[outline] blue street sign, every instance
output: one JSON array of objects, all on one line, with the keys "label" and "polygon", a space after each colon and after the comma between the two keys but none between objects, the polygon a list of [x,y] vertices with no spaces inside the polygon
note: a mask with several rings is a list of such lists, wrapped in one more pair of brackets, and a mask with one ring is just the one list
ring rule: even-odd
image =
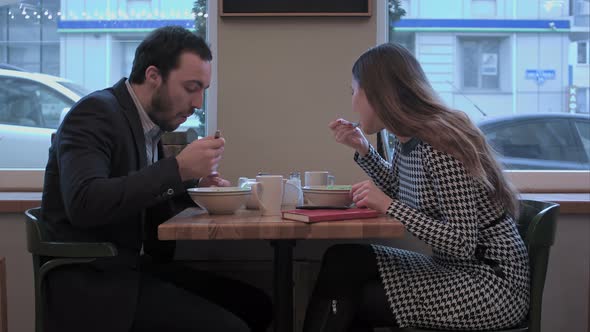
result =
[{"label": "blue street sign", "polygon": [[539,69],[527,69],[526,72],[526,79],[536,80],[538,85],[542,85],[547,79],[555,79],[556,75],[556,71],[554,70],[547,69],[543,70]]}]

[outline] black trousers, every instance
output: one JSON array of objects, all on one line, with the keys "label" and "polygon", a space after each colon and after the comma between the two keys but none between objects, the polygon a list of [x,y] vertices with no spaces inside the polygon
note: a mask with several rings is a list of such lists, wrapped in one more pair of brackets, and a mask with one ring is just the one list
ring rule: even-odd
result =
[{"label": "black trousers", "polygon": [[[320,271],[312,297],[311,301],[319,301],[330,299],[352,303],[352,312],[345,313],[354,317],[348,330],[367,330],[374,327],[393,327],[397,325],[388,301],[379,275],[376,256],[370,245],[362,244],[340,244],[330,247],[324,254]],[[332,316],[332,320],[337,319]]]},{"label": "black trousers", "polygon": [[204,271],[199,271],[178,263],[163,264],[153,264],[146,262],[141,264],[141,288],[132,332],[165,331],[244,331],[261,332],[266,331],[272,320],[272,303],[269,297],[260,290],[242,282],[217,275]]},{"label": "black trousers", "polygon": [[93,263],[62,266],[52,270],[46,277],[45,294],[44,330],[50,332],[75,332],[79,331],[92,332],[140,332],[222,331],[246,331],[261,332],[266,330],[272,319],[272,307],[271,300],[264,292],[242,282],[215,275],[209,272],[195,270],[176,262],[165,264],[154,264],[145,259],[138,268],[123,266],[92,265]]}]

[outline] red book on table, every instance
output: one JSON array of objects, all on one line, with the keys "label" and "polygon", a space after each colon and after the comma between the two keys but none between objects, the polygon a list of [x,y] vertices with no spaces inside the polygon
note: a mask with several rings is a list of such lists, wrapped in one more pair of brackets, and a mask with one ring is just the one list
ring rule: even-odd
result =
[{"label": "red book on table", "polygon": [[282,211],[282,218],[285,219],[300,221],[310,223],[324,221],[346,220],[355,219],[373,218],[379,215],[378,211],[365,208],[350,208],[348,209],[317,209],[313,210],[303,209],[298,209]]}]

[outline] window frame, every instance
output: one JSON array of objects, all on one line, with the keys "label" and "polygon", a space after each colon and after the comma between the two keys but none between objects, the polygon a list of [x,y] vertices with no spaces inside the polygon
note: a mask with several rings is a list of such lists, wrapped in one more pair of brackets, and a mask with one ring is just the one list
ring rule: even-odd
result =
[{"label": "window frame", "polygon": [[[590,191],[590,171],[534,171],[512,170],[505,170],[504,172],[517,189],[521,192],[565,193],[585,192],[586,193]],[[376,44],[388,42],[388,24],[389,20],[386,1],[377,1],[376,10],[376,27],[377,31],[376,36]],[[383,130],[377,135],[381,135],[381,141],[386,147],[388,144],[387,131]],[[390,160],[389,149],[384,149],[387,159]]]},{"label": "window frame", "polygon": [[[218,49],[217,32],[218,8],[216,0],[208,0],[208,20],[207,32],[208,42],[214,56],[212,63],[212,82],[207,92],[206,105],[207,113],[205,131],[209,133],[217,129],[217,90],[218,86],[217,79],[217,61],[214,59]],[[42,191],[44,180],[44,174],[45,170],[41,168],[37,169],[14,169],[0,168],[0,192],[5,192],[16,191],[20,192],[35,191]]]}]

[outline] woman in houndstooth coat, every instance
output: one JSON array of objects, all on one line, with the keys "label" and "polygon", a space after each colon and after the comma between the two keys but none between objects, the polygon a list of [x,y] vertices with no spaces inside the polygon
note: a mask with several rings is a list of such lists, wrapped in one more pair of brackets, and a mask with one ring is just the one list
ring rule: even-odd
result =
[{"label": "woman in houndstooth coat", "polygon": [[[351,192],[356,206],[375,209],[399,220],[407,231],[432,247],[432,256],[379,245],[347,244],[330,247],[324,255],[319,276],[307,310],[303,331],[350,331],[375,326],[420,327],[470,331],[505,328],[517,325],[527,315],[529,299],[529,269],[526,248],[518,233],[513,217],[517,210],[515,194],[503,174],[483,136],[464,113],[447,108],[437,97],[416,59],[402,45],[384,44],[366,51],[353,65],[352,96],[353,111],[359,113],[360,128],[341,118],[329,124],[337,142],[356,149],[355,160],[372,179],[353,185]],[[396,136],[394,155],[391,165],[377,154],[363,134],[374,134],[385,128]]]}]

